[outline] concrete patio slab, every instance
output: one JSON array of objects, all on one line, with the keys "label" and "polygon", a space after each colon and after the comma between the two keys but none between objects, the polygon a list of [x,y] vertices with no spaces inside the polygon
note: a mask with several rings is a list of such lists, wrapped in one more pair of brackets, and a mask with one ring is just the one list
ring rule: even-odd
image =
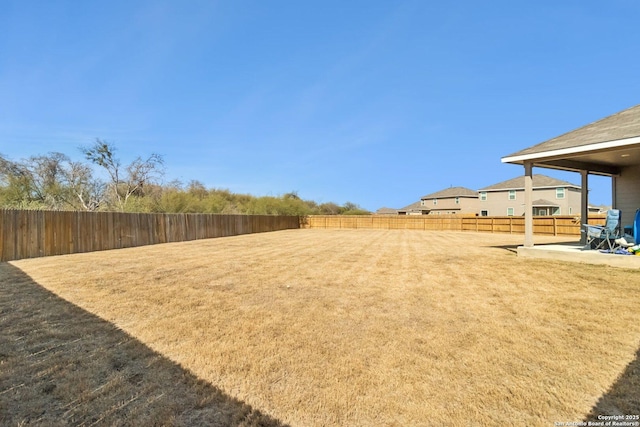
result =
[{"label": "concrete patio slab", "polygon": [[562,244],[542,244],[529,247],[521,246],[517,248],[517,255],[523,257],[546,259],[593,264],[602,264],[616,267],[640,269],[640,256],[630,255],[607,254],[596,250],[586,250],[578,243],[566,243]]}]

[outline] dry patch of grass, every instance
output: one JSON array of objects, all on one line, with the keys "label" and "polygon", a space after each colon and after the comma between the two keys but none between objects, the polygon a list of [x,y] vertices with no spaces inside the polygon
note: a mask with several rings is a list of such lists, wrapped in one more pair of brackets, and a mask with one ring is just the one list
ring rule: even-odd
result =
[{"label": "dry patch of grass", "polygon": [[[522,236],[394,230],[310,230],[288,231],[11,262],[40,286],[117,327],[151,353],[171,360],[220,393],[248,404],[278,420],[296,425],[497,425],[506,423],[549,426],[555,421],[580,421],[605,402],[609,411],[640,413],[638,389],[627,385],[637,380],[637,373],[625,374],[634,365],[640,339],[638,272],[607,267],[518,258],[504,247],[521,243]],[[0,410],[25,412],[9,398],[17,392],[5,386],[33,381],[26,374],[12,373],[12,356],[3,355]],[[79,332],[82,339],[56,351],[72,360],[86,344],[97,350],[101,345]],[[11,287],[10,280],[1,279],[2,292]],[[85,387],[89,391],[104,378]],[[187,403],[183,413],[193,410]]]}]

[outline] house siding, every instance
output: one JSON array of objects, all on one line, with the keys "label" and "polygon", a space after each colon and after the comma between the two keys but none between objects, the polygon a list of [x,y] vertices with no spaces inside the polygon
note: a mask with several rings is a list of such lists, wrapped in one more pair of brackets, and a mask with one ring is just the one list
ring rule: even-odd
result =
[{"label": "house siding", "polygon": [[478,212],[479,202],[477,197],[459,196],[459,203],[455,203],[455,197],[437,198],[437,204],[433,204],[433,199],[423,199],[425,208],[430,209],[429,215],[445,214],[468,213],[476,214]]},{"label": "house siding", "polygon": [[568,188],[566,192],[566,208],[563,207],[561,214],[564,215],[580,215],[581,211],[581,205],[582,201],[581,196],[581,190],[574,188]]},{"label": "house siding", "polygon": [[622,210],[622,220],[623,224],[630,224],[633,220],[636,209],[640,208],[640,193],[637,188],[640,188],[640,166],[633,166],[631,167],[623,168],[620,174],[616,179],[615,197],[616,203],[616,208]]},{"label": "house siding", "polygon": [[[487,200],[479,200],[478,214],[482,211],[487,211],[487,216],[503,216],[508,215],[509,208],[513,208],[513,216],[524,216],[524,189],[515,189],[516,196],[514,201],[509,199],[509,189],[504,190],[486,190]],[[562,199],[556,199],[556,188],[543,188],[533,189],[532,196],[533,200],[542,199],[547,200],[561,208],[559,214],[564,215],[579,214],[581,201],[580,194],[580,190],[572,187],[560,187],[565,189],[565,197]]]}]

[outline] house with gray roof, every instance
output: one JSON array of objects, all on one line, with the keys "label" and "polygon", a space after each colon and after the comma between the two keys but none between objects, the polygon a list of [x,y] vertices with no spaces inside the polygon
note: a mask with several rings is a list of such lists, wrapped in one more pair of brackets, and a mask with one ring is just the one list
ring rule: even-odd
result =
[{"label": "house with gray roof", "polygon": [[[535,216],[560,215],[578,215],[580,211],[581,195],[581,189],[578,185],[541,174],[535,174],[532,178],[532,195],[533,199],[531,213]],[[525,212],[524,198],[525,194],[525,178],[521,176],[482,188],[478,190],[479,202],[479,216],[522,216]]]},{"label": "house with gray roof", "polygon": [[420,202],[422,208],[427,209],[429,214],[458,214],[462,213],[471,214],[478,214],[478,192],[464,187],[451,187],[446,189],[423,196]]},{"label": "house with gray roof", "polygon": [[386,207],[382,207],[382,208],[377,209],[375,213],[377,215],[396,215],[398,214],[398,210],[393,208]]},{"label": "house with gray roof", "polygon": [[452,187],[423,196],[420,201],[415,202],[403,208],[397,210],[398,215],[427,215],[450,214],[469,214],[478,215],[478,191],[459,186],[457,187]]},{"label": "house with gray roof", "polygon": [[572,131],[506,156],[501,159],[503,163],[524,165],[525,247],[533,246],[533,203],[535,199],[533,195],[533,167],[538,167],[579,172],[581,177],[581,199],[580,210],[581,218],[588,218],[588,179],[590,175],[599,175],[611,177],[612,183],[612,207],[621,210],[623,223],[632,221],[636,209],[640,208],[640,104],[627,109]]},{"label": "house with gray roof", "polygon": [[429,209],[425,208],[419,200],[409,205],[397,210],[397,215],[425,215],[429,214]]}]

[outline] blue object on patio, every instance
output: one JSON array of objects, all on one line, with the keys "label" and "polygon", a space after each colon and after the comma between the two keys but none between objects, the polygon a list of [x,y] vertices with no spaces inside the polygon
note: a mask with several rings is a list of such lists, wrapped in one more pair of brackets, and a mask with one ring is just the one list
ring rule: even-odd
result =
[{"label": "blue object on patio", "polygon": [[625,226],[623,230],[625,235],[633,237],[635,243],[640,243],[640,209],[636,209],[635,215],[633,224]]},{"label": "blue object on patio", "polygon": [[621,248],[616,249],[612,250],[606,249],[600,250],[601,253],[606,253],[622,255],[633,255],[633,254]]},{"label": "blue object on patio", "polygon": [[607,249],[612,252],[613,252],[615,245],[615,239],[621,237],[620,228],[620,210],[616,209],[611,209],[607,211],[605,226],[599,226],[586,224],[582,224],[584,228],[583,232],[585,232],[587,237],[586,245],[593,249]]}]

